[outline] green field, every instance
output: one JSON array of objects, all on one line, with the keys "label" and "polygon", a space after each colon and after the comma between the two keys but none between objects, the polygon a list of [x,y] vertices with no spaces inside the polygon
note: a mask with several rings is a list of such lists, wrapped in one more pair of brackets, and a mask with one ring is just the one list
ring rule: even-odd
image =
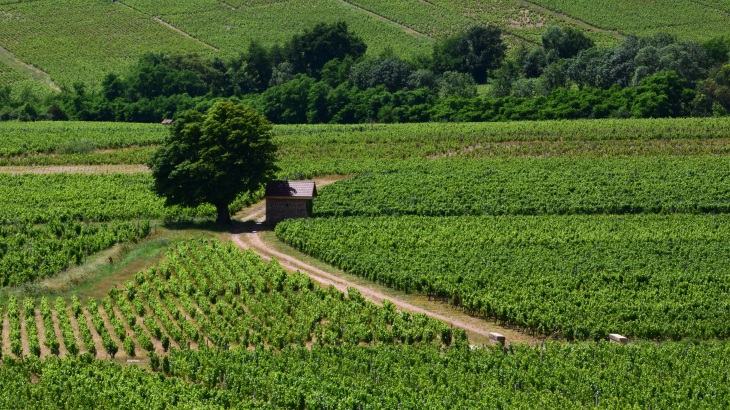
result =
[{"label": "green field", "polygon": [[[456,406],[474,408],[572,408],[630,406],[716,408],[725,404],[730,394],[725,371],[728,345],[720,342],[640,343],[623,346],[605,343],[519,345],[470,348],[464,333],[422,316],[397,312],[391,303],[379,308],[351,289],[347,296],[333,288],[319,289],[305,274],[288,274],[275,263],[264,263],[258,255],[216,242],[192,241],[170,248],[166,261],[143,271],[102,299],[12,299],[1,309],[11,347],[0,364],[0,402],[3,408],[112,407],[123,401],[125,409],[167,408],[252,409],[287,408],[421,408],[446,409]],[[148,357],[151,370],[91,359],[95,356],[137,360]],[[59,332],[49,331],[58,322]],[[190,345],[198,349],[178,349]]]},{"label": "green field", "polygon": [[[409,55],[430,51],[431,39],[410,33],[397,25],[382,20],[335,0],[289,0],[275,3],[240,8],[235,10],[227,8],[209,11],[197,11],[197,2],[190,3],[194,11],[178,13],[159,10],[161,18],[191,35],[228,53],[241,52],[251,40],[256,39],[268,45],[285,42],[294,33],[319,22],[329,22],[341,20],[347,22],[354,32],[362,37],[368,45],[368,52],[376,55],[389,46],[398,54]],[[141,4],[152,2],[142,1],[138,8],[152,15],[157,8],[157,4],[146,7]]]},{"label": "green field", "polygon": [[398,289],[445,298],[477,315],[536,330],[545,335],[560,334],[571,339],[606,339],[611,332],[648,339],[727,338],[730,330],[726,320],[730,307],[726,301],[730,293],[726,283],[730,273],[720,255],[727,254],[730,223],[728,215],[571,216],[534,217],[423,217],[413,216],[326,218],[287,221],[277,226],[277,237],[307,253],[345,270]]},{"label": "green field", "polygon": [[[555,15],[527,8],[516,2],[460,2],[442,0],[430,3],[415,0],[388,3],[363,0],[348,2],[335,0],[239,1],[173,1],[128,0],[121,2],[94,0],[90,2],[49,0],[17,2],[1,2],[0,7],[4,17],[0,21],[0,45],[23,61],[49,73],[56,84],[67,87],[80,80],[95,86],[107,72],[124,72],[144,52],[201,52],[207,55],[230,56],[242,51],[251,40],[257,39],[267,44],[282,42],[301,29],[318,22],[346,21],[355,32],[364,38],[372,55],[390,49],[405,57],[429,52],[434,39],[450,35],[475,24],[494,24],[508,33],[507,42],[514,46],[521,43],[539,43],[542,32],[552,24],[575,25]],[[616,44],[617,36],[584,28],[600,45]],[[0,76],[0,84],[16,82],[21,78],[16,73]]]},{"label": "green field", "polygon": [[[507,43],[514,47],[520,44],[539,44],[541,36],[548,27],[555,25],[578,27],[601,46],[613,46],[627,34],[650,35],[664,30],[682,39],[705,40],[727,32],[730,8],[727,2],[676,0],[669,2],[638,2],[634,0],[615,0],[606,5],[588,1],[540,0],[530,3],[520,1],[474,0],[464,1],[444,0],[422,1],[327,0],[177,1],[126,0],[118,3],[102,0],[81,1],[39,0],[35,1],[5,1],[0,4],[0,45],[20,60],[49,73],[56,84],[68,87],[80,80],[95,86],[107,72],[124,72],[144,52],[201,52],[208,56],[231,56],[243,50],[251,40],[257,39],[268,45],[282,42],[296,32],[317,22],[346,21],[355,33],[363,37],[373,55],[389,48],[405,58],[429,52],[434,39],[446,37],[476,24],[495,26],[505,31]],[[18,72],[0,68],[0,85],[19,82],[26,77]]]},{"label": "green field", "polygon": [[211,49],[156,22],[148,16],[133,10],[120,3],[101,0],[84,1],[76,0],[42,0],[23,2],[8,2],[0,7],[3,17],[0,21],[0,44],[21,60],[49,73],[58,85],[70,87],[77,81],[92,83],[98,82],[107,73],[123,70],[145,52],[204,52]]},{"label": "green field", "polygon": [[139,229],[133,222],[121,222],[109,224],[83,224],[80,220],[61,222],[56,220],[43,225],[23,224],[7,224],[0,226],[0,246],[3,250],[0,254],[0,287],[17,286],[53,276],[73,265],[81,265],[89,255],[108,248],[118,243],[141,240],[150,234],[149,224],[146,220]]},{"label": "green field", "polygon": [[415,163],[386,172],[375,172],[357,176],[321,190],[321,194],[314,201],[314,216],[339,216],[419,215],[425,216],[579,214],[696,213],[730,213],[728,161],[726,157],[688,157],[684,158],[628,157],[627,158],[565,159],[450,160],[446,159]]},{"label": "green field", "polygon": [[12,85],[22,81],[26,80],[27,78],[15,70],[7,64],[1,61],[0,62],[0,86]]},{"label": "green field", "polygon": [[[730,121],[726,118],[689,118],[685,119],[654,119],[551,121],[493,123],[455,123],[352,125],[276,125],[273,130],[275,142],[280,145],[280,158],[286,174],[317,175],[388,170],[399,165],[393,160],[414,159],[429,159],[439,157],[468,158],[555,157],[694,156],[726,156],[730,151],[727,138]],[[166,127],[154,124],[57,122],[17,123],[0,123],[0,165],[54,165],[145,164],[169,131]]]},{"label": "green field", "polygon": [[683,39],[706,40],[718,35],[727,34],[730,23],[730,4],[726,1],[703,1],[680,0],[657,1],[619,0],[598,3],[590,0],[534,0],[533,2],[548,9],[576,18],[594,26],[609,30],[615,30],[624,34],[649,35],[661,31],[671,33]]},{"label": "green field", "polygon": [[5,122],[0,125],[0,157],[11,157],[25,155],[56,153],[73,153],[78,144],[77,150],[119,149],[134,146],[146,146],[161,143],[169,131],[166,127],[154,124],[104,123],[60,122],[36,122],[32,123],[12,122]]},{"label": "green field", "polygon": [[[249,222],[237,224],[235,230],[212,230],[213,207],[167,208],[150,190],[152,179],[148,173],[0,175],[0,408],[88,408],[120,406],[131,408],[359,409],[544,408],[722,408],[730,399],[727,365],[728,269],[723,256],[730,252],[729,122],[725,118],[664,120],[610,120],[512,123],[274,126],[282,177],[307,178],[332,174],[355,175],[319,189],[312,218],[286,221],[276,227],[278,249],[295,249],[360,278],[362,286],[385,285],[406,299],[413,297],[484,325],[520,334],[533,343],[483,346],[465,331],[424,314],[404,312],[385,299],[379,307],[356,290],[319,286],[309,277],[229,243],[230,234],[256,228]],[[169,132],[161,125],[41,122],[0,124],[0,165],[109,164],[111,172],[144,163]],[[258,193],[241,196],[230,208],[233,213],[261,197]],[[608,333],[619,333],[632,339],[627,346],[606,342]],[[74,269],[90,269],[94,279],[72,275]],[[151,223],[167,233],[149,239]],[[51,280],[68,281],[63,291],[52,287]],[[131,253],[105,251],[117,244]]]}]

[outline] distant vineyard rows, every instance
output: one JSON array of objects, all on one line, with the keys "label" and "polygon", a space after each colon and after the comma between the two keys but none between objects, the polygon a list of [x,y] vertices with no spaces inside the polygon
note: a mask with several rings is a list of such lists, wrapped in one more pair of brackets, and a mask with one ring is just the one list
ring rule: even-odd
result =
[{"label": "distant vineyard rows", "polygon": [[318,216],[371,216],[396,214],[429,216],[482,215],[593,214],[676,213],[730,213],[730,174],[725,157],[644,158],[640,157],[622,158],[572,159],[442,160],[425,162],[393,171],[360,175],[322,189],[314,202],[314,213]]}]

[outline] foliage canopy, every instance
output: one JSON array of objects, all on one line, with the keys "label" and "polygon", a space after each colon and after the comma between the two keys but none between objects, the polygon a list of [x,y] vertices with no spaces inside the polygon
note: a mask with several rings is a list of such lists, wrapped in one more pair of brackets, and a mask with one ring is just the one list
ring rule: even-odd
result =
[{"label": "foliage canopy", "polygon": [[273,179],[278,168],[275,163],[277,147],[271,140],[271,124],[249,107],[228,102],[220,102],[213,106],[207,116],[190,110],[173,124],[170,135],[152,157],[149,163],[154,180],[153,189],[157,195],[165,197],[166,206],[178,205],[194,207],[204,203],[212,203],[218,211],[217,224],[230,224],[228,205],[242,192],[252,192],[261,188],[268,180]]}]

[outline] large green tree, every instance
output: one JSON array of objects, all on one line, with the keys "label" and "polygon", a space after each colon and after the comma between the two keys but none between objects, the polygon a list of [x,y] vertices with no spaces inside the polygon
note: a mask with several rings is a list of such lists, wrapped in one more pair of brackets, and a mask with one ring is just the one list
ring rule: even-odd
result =
[{"label": "large green tree", "polygon": [[271,140],[271,124],[250,107],[226,102],[219,102],[212,107],[206,116],[194,111],[188,111],[172,125],[171,132],[162,145],[154,154],[149,163],[154,180],[153,191],[164,198],[167,206],[178,205],[192,207],[205,203],[213,204],[217,210],[217,224],[231,224],[228,206],[240,193],[256,191],[275,176],[277,147]]}]

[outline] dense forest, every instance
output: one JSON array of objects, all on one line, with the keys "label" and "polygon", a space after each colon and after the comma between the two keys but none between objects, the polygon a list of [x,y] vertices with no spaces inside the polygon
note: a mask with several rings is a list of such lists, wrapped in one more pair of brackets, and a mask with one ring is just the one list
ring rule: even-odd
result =
[{"label": "dense forest", "polygon": [[29,92],[12,93],[9,87],[0,89],[0,120],[57,120],[155,122],[177,117],[190,108],[204,113],[218,100],[248,103],[274,123],[380,123],[446,121],[497,121],[593,118],[638,118],[726,116],[730,107],[730,37],[718,37],[703,43],[680,41],[669,33],[646,37],[629,36],[615,48],[600,48],[576,28],[554,26],[544,32],[540,46],[508,50],[499,29],[477,25],[462,33],[434,43],[431,53],[403,58],[389,49],[377,56],[366,56],[367,44],[342,22],[312,26],[280,45],[266,47],[254,41],[235,57],[210,59],[198,54],[145,54],[124,74],[109,73],[98,87],[76,83],[60,92],[40,98]]}]

